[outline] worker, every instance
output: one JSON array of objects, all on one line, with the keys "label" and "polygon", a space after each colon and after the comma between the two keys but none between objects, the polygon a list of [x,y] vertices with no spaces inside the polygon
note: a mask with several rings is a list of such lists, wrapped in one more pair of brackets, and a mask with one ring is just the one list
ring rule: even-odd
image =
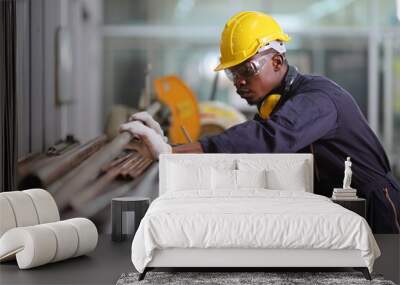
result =
[{"label": "worker", "polygon": [[165,142],[157,124],[147,113],[139,113],[132,116],[132,121],[121,126],[121,130],[128,130],[143,140],[141,151],[156,159],[162,153],[313,153],[315,174],[314,193],[331,197],[333,188],[342,188],[344,166],[342,162],[351,156],[353,173],[352,187],[357,189],[360,197],[367,199],[367,220],[375,233],[400,233],[400,186],[391,171],[389,161],[379,140],[368,124],[353,97],[344,89],[334,82],[322,76],[301,74],[294,66],[289,65],[286,56],[285,44],[290,39],[271,16],[258,12],[240,12],[232,17],[226,24],[221,37],[220,50],[221,54],[220,63],[215,70],[224,70],[235,86],[238,94],[250,104],[258,106],[258,112],[253,119],[230,128],[220,134],[202,138],[197,142],[176,146],[171,146]]}]

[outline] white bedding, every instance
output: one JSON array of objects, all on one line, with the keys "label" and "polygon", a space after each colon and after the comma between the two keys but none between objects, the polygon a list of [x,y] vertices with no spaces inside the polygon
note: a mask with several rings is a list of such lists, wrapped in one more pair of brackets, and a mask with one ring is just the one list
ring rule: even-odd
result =
[{"label": "white bedding", "polygon": [[380,255],[380,251],[365,219],[322,196],[298,191],[286,191],[259,189],[247,189],[249,190],[219,192],[218,197],[214,194],[209,196],[204,191],[200,197],[197,191],[172,192],[164,194],[154,201],[141,222],[132,244],[132,261],[136,269],[141,273],[152,258],[155,249],[176,248],[256,248],[325,249],[359,249],[366,265],[372,273],[373,262]]}]

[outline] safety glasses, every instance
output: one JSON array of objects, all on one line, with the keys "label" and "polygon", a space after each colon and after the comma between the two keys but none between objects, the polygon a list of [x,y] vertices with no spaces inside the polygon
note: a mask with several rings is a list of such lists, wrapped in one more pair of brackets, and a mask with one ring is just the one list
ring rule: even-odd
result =
[{"label": "safety glasses", "polygon": [[227,76],[231,81],[235,81],[236,78],[241,78],[248,79],[255,75],[259,74],[265,64],[271,57],[267,56],[274,53],[268,52],[270,53],[263,54],[258,57],[254,58],[243,63],[237,66],[230,68],[224,70]]}]

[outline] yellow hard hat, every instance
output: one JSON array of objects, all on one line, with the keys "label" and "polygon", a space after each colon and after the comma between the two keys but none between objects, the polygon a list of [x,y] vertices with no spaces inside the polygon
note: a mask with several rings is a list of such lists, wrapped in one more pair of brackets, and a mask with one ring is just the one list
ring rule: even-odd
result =
[{"label": "yellow hard hat", "polygon": [[233,16],[226,24],[221,36],[220,49],[221,56],[220,59],[220,64],[214,69],[217,71],[232,67],[243,62],[257,53],[258,49],[273,41],[279,41],[286,42],[290,40],[289,36],[285,34],[277,22],[270,16],[260,12],[247,11],[245,12],[240,12]]}]

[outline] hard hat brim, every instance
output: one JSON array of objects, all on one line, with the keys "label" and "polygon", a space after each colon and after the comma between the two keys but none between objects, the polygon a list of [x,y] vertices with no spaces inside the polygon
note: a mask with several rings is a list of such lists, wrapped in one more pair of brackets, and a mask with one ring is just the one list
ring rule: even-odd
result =
[{"label": "hard hat brim", "polygon": [[[222,62],[213,70],[215,71],[219,71],[236,66],[247,60],[256,54],[261,47],[267,44],[272,41],[272,40],[267,39],[269,40],[261,41],[260,41],[253,51],[246,56],[238,60],[235,60],[222,63]],[[279,37],[275,37],[273,40],[279,40],[277,41],[287,42],[291,40],[291,38],[286,34],[282,33]]]},{"label": "hard hat brim", "polygon": [[215,71],[220,71],[234,66],[238,64],[228,63],[223,63],[225,64],[220,63],[214,70]]}]

